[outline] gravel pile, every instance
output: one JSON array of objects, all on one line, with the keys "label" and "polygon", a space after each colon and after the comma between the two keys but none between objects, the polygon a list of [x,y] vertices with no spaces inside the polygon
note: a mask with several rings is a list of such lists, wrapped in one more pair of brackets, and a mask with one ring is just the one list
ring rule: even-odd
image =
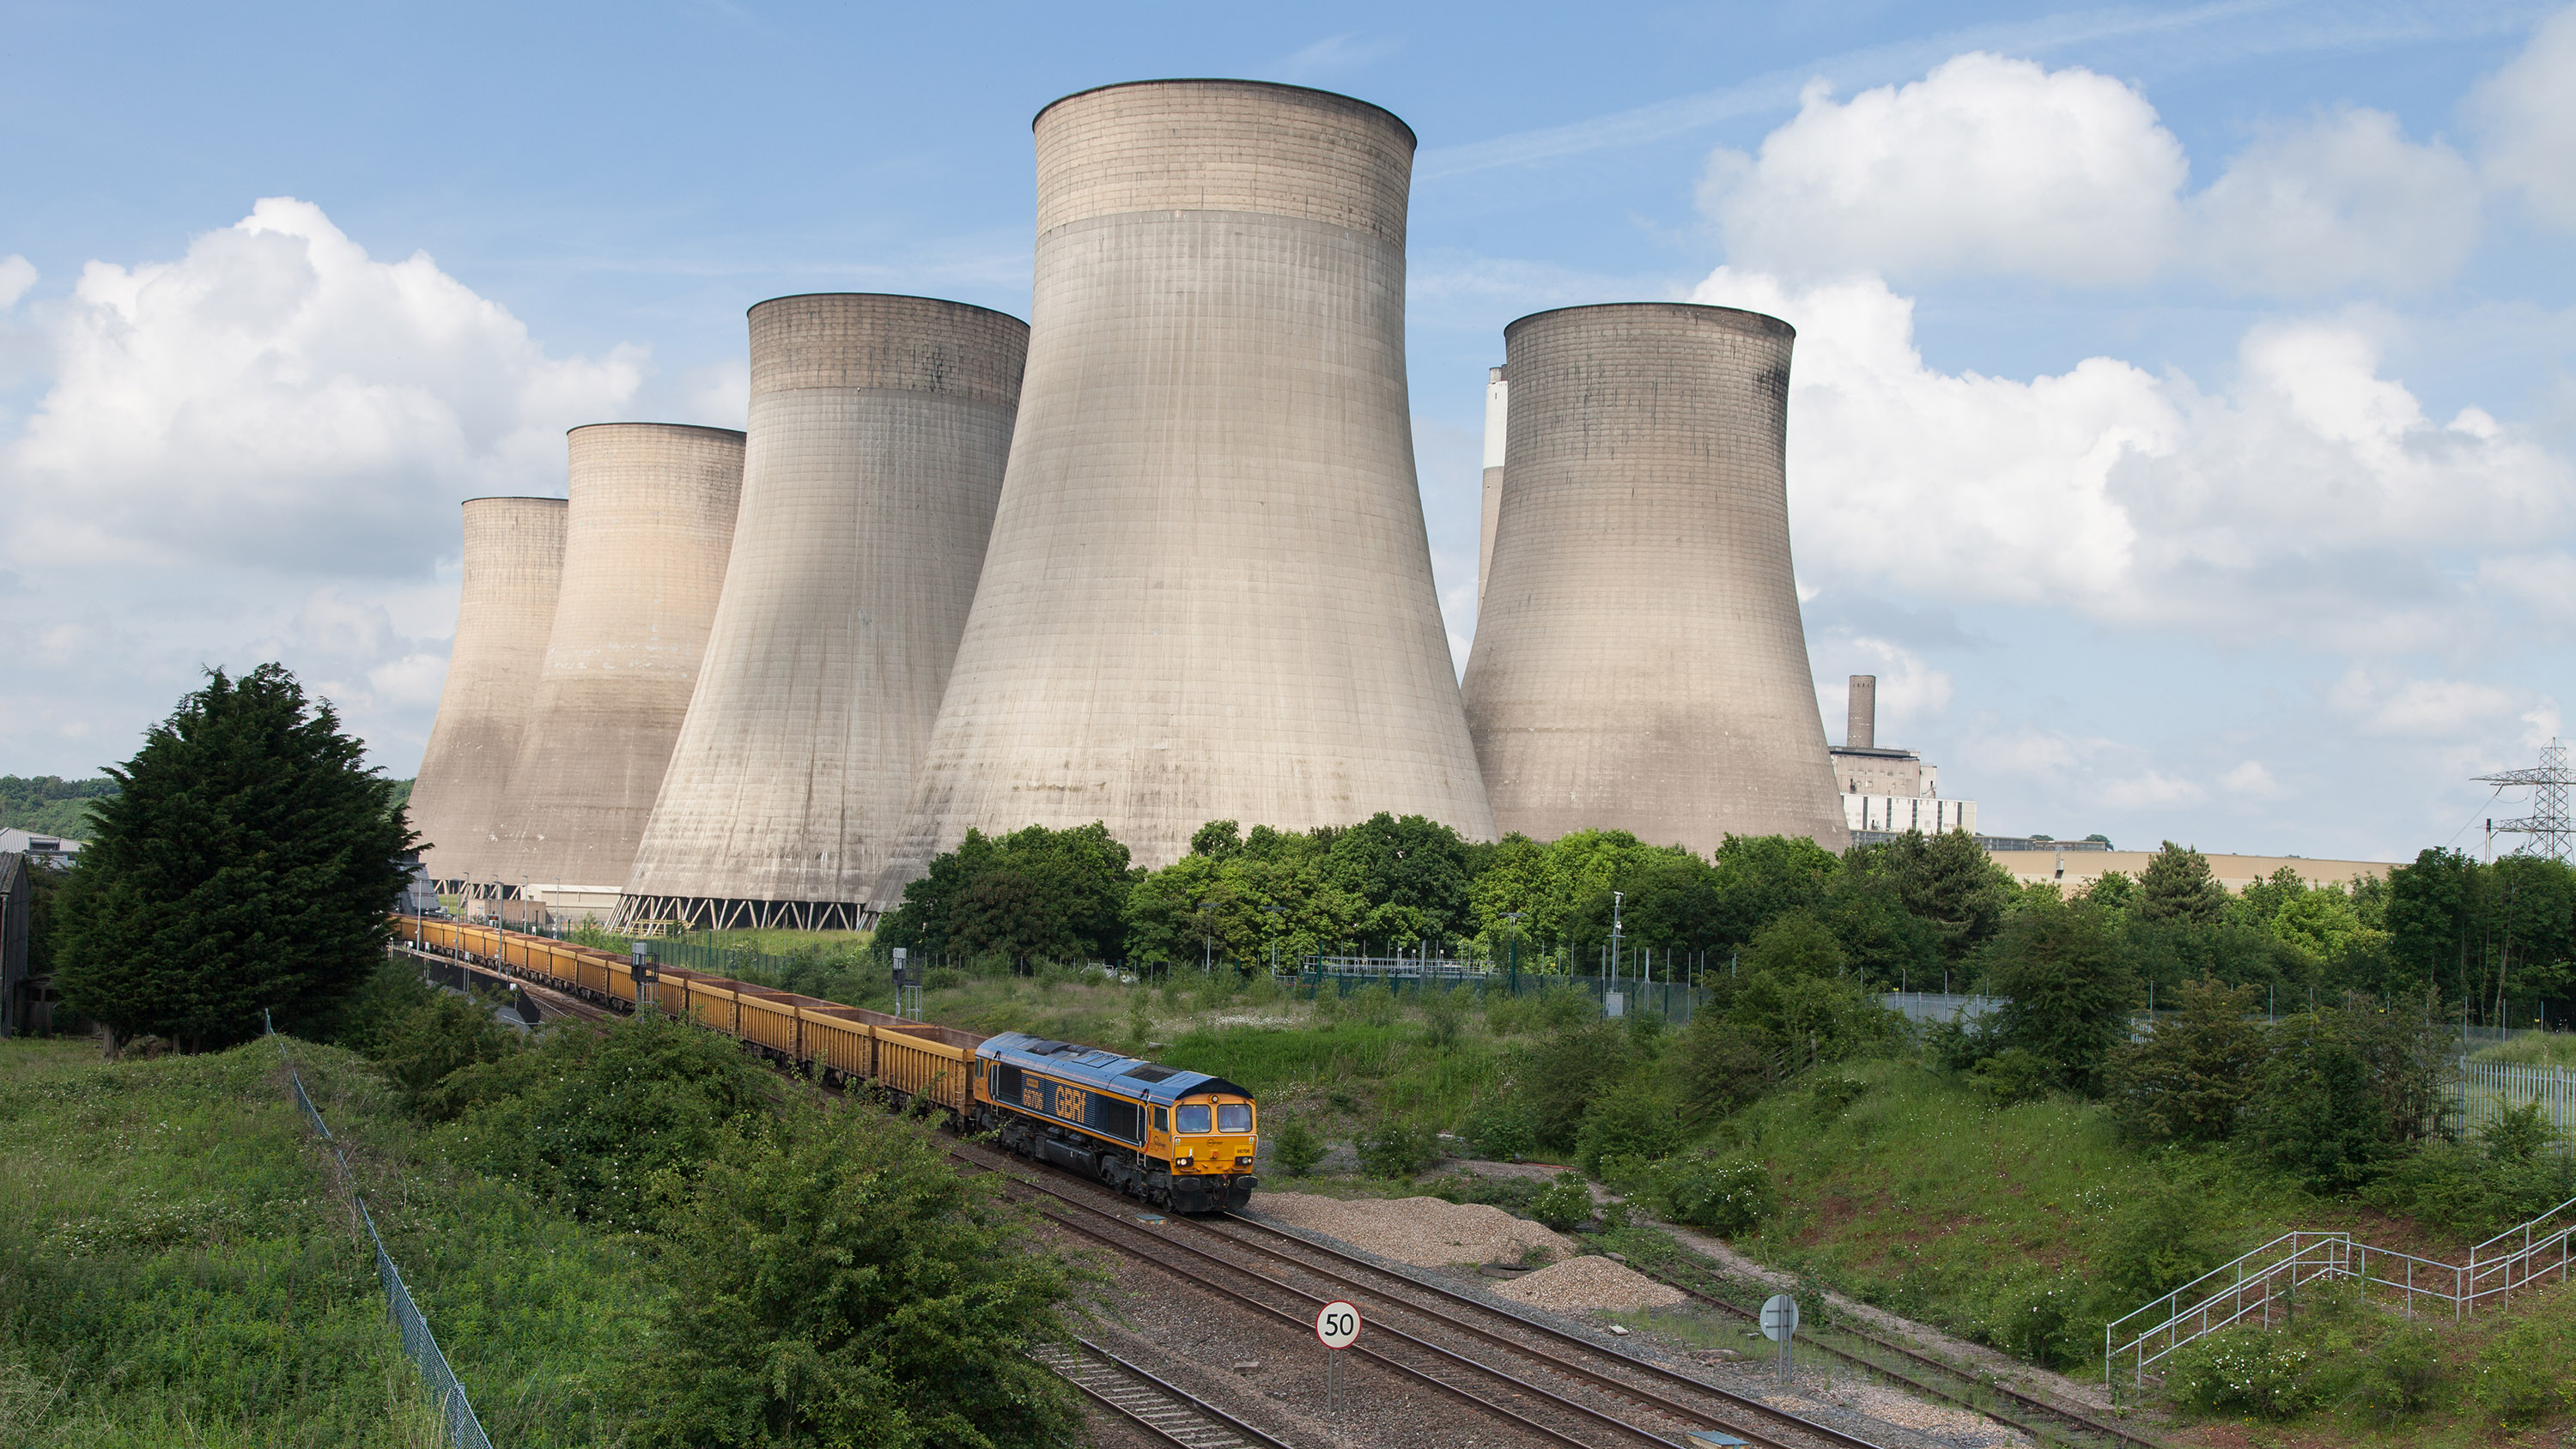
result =
[{"label": "gravel pile", "polygon": [[1257,1211],[1285,1226],[1333,1238],[1395,1261],[1421,1266],[1517,1261],[1532,1247],[1560,1254],[1573,1250],[1571,1241],[1543,1227],[1484,1204],[1453,1204],[1437,1198],[1367,1199],[1346,1201],[1310,1194],[1263,1192],[1256,1200]]},{"label": "gravel pile", "polygon": [[1568,1259],[1492,1289],[1496,1295],[1559,1311],[1592,1310],[1629,1310],[1676,1305],[1686,1300],[1680,1291],[1601,1256],[1584,1256]]}]

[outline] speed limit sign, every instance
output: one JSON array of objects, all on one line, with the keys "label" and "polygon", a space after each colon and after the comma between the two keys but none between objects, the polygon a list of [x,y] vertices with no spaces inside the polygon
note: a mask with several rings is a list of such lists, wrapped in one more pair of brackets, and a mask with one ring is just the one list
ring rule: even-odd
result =
[{"label": "speed limit sign", "polygon": [[1315,1319],[1315,1334],[1327,1349],[1338,1350],[1349,1348],[1360,1335],[1362,1320],[1359,1310],[1350,1302],[1338,1300],[1324,1305]]}]

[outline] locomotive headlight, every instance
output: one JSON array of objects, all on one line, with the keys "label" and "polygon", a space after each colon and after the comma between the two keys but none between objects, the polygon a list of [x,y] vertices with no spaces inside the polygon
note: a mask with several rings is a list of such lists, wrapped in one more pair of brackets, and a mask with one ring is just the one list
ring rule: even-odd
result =
[{"label": "locomotive headlight", "polygon": [[1194,1154],[1185,1154],[1179,1158],[1178,1165],[1182,1167],[1191,1167],[1194,1163]]}]

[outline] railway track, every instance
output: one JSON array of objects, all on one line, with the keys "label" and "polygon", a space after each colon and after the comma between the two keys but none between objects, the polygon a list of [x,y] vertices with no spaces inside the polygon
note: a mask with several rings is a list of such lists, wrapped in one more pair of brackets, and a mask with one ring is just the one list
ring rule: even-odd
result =
[{"label": "railway track", "polygon": [[[1167,1218],[1183,1232],[1155,1232],[1133,1221],[1124,1199],[1116,1212],[1068,1191],[1024,1175],[1017,1159],[989,1160],[979,1152],[951,1154],[1071,1209],[1073,1216],[1040,1204],[1040,1214],[1070,1231],[1304,1331],[1310,1309],[1286,1310],[1267,1300],[1284,1294],[1312,1307],[1353,1293],[1378,1305],[1371,1327],[1378,1340],[1394,1340],[1395,1350],[1350,1349],[1396,1375],[1433,1388],[1550,1442],[1593,1449],[1609,1436],[1683,1449],[1692,1430],[1714,1429],[1772,1449],[1804,1449],[1820,1443],[1839,1449],[1878,1449],[1867,1440],[1486,1305],[1395,1273],[1381,1275],[1403,1287],[1394,1290],[1186,1218]],[[1427,1338],[1425,1334],[1461,1334],[1526,1361],[1531,1369],[1619,1403],[1614,1412]],[[1184,1233],[1203,1235],[1328,1286],[1321,1293],[1183,1240]],[[1501,1332],[1407,1295],[1454,1296],[1460,1304],[1501,1324]],[[1259,1295],[1211,1278],[1210,1271],[1259,1284]],[[1474,1393],[1458,1379],[1462,1373],[1503,1397]],[[1565,1348],[1615,1367],[1615,1373],[1578,1362]],[[1302,1239],[1282,1234],[1281,1240],[1311,1252],[1325,1252]],[[1676,1400],[1673,1390],[1698,1398],[1697,1404]],[[1547,1339],[1563,1348],[1533,1344],[1531,1338]]]},{"label": "railway track", "polygon": [[[2060,1404],[1986,1381],[1942,1360],[1864,1330],[1838,1325],[1829,1332],[1855,1340],[1913,1369],[1941,1377],[1960,1387],[1946,1388],[1871,1357],[1825,1342],[1820,1332],[1807,1338],[1813,1349],[1919,1392],[2023,1431],[2044,1442],[2071,1445],[2118,1444],[2140,1449],[2165,1449],[2161,1442]],[[1633,1263],[1629,1266],[1670,1286],[1700,1304],[1747,1322],[1759,1322],[1757,1312],[1709,1293],[1693,1281],[1656,1267]],[[1977,1402],[1976,1395],[1988,1395],[2049,1421],[2045,1426]]]},{"label": "railway track", "polygon": [[1090,1341],[1076,1337],[1078,1349],[1046,1344],[1031,1355],[1097,1403],[1180,1449],[1291,1449],[1286,1443]]}]

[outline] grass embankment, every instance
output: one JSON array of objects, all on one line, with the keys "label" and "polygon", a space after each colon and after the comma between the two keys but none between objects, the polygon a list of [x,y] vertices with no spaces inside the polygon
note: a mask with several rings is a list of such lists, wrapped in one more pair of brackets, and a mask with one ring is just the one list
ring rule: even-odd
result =
[{"label": "grass embankment", "polygon": [[[46,1040],[0,1043],[0,1442],[44,1446],[429,1446],[438,1428],[389,1324],[370,1252],[286,1088],[276,1041],[256,1042],[219,1055],[101,1064],[92,1048]],[[307,1083],[347,1150],[390,1248],[496,1441],[530,1447],[604,1442],[591,1416],[584,1377],[631,1336],[632,1313],[647,1287],[620,1244],[534,1208],[511,1187],[454,1173],[420,1151],[420,1131],[397,1113],[376,1076],[342,1051],[295,1044]]]},{"label": "grass embankment", "polygon": [[2517,1037],[2476,1052],[2474,1061],[2526,1066],[2553,1066],[2576,1070],[2576,1033],[2553,1032],[2548,1034]]}]

